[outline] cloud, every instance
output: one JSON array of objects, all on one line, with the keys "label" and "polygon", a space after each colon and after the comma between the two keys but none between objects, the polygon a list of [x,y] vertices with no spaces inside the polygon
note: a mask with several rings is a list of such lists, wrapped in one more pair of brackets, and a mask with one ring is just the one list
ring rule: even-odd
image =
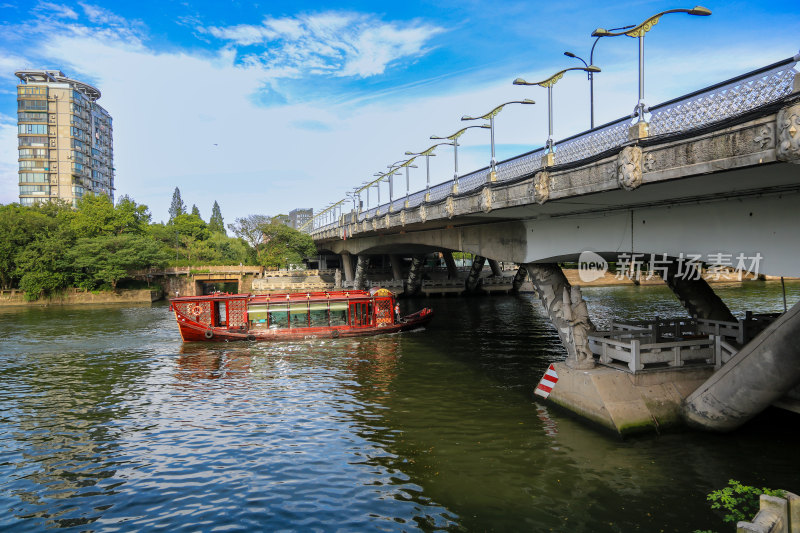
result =
[{"label": "cloud", "polygon": [[384,22],[371,15],[337,12],[325,12],[316,14],[279,18],[265,18],[261,25],[249,25],[243,24],[225,27],[197,27],[198,31],[206,33],[233,46],[249,48],[259,45],[262,51],[250,50],[242,56],[248,64],[259,63],[271,69],[285,69],[297,76],[307,74],[365,78],[381,74],[393,63],[404,58],[411,58],[424,54],[426,44],[436,35],[445,31],[441,27],[420,22],[398,23]]},{"label": "cloud", "polygon": [[74,20],[78,19],[78,14],[70,7],[49,2],[40,2],[33,10],[46,16],[63,19],[70,19]]}]

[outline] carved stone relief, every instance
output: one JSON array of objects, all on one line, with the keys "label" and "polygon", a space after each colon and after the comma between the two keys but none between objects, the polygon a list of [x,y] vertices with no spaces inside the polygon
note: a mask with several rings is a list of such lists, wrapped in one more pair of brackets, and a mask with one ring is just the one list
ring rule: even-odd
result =
[{"label": "carved stone relief", "polygon": [[642,151],[640,147],[636,146],[630,146],[624,148],[619,154],[617,161],[617,179],[620,186],[627,190],[633,190],[639,187],[642,182]]},{"label": "carved stone relief", "polygon": [[800,163],[800,104],[797,104],[780,110],[777,117],[777,123],[778,137],[777,142],[776,155],[779,160]]},{"label": "carved stone relief", "polygon": [[405,226],[406,222],[406,212],[407,211],[403,210],[400,215],[400,220],[401,226]]},{"label": "carved stone relief", "polygon": [[651,153],[647,153],[644,157],[644,161],[643,165],[644,169],[644,172],[653,172],[656,167],[656,161],[655,156]]},{"label": "carved stone relief", "polygon": [[427,209],[425,205],[420,205],[419,210],[419,215],[422,222],[425,223],[427,220]]},{"label": "carved stone relief", "polygon": [[544,203],[548,200],[550,193],[550,174],[546,171],[540,171],[534,176],[533,186],[534,200],[540,205]]},{"label": "carved stone relief", "polygon": [[480,204],[481,210],[486,213],[489,213],[492,209],[492,190],[488,187],[484,187],[482,192]]},{"label": "carved stone relief", "polygon": [[765,124],[758,130],[758,134],[754,137],[753,142],[759,145],[761,149],[764,149],[771,145],[773,141],[773,129],[771,125]]},{"label": "carved stone relief", "polygon": [[449,218],[453,218],[454,214],[454,201],[452,196],[448,196],[447,200],[446,201],[445,209]]},{"label": "carved stone relief", "polygon": [[390,214],[388,212],[385,217],[385,228],[389,228],[391,224]]}]

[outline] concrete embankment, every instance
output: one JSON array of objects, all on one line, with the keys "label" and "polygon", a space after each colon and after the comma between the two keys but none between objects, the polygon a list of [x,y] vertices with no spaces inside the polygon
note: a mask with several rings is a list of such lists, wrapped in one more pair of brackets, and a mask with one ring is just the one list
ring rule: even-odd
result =
[{"label": "concrete embankment", "polygon": [[93,304],[134,303],[151,303],[162,298],[163,294],[160,290],[152,289],[100,291],[95,292],[70,289],[59,293],[33,301],[25,301],[23,291],[14,291],[8,290],[0,292],[0,307],[25,306],[72,305]]}]

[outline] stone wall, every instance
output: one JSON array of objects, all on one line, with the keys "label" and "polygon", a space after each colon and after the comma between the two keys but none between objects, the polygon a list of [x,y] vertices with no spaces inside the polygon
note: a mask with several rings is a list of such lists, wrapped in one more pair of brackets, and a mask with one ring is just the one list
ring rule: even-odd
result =
[{"label": "stone wall", "polygon": [[151,303],[162,298],[163,294],[160,290],[154,289],[102,291],[98,292],[82,291],[75,289],[70,290],[31,302],[24,301],[24,293],[20,291],[0,291],[0,306],[37,306],[60,305],[103,304],[114,303]]}]

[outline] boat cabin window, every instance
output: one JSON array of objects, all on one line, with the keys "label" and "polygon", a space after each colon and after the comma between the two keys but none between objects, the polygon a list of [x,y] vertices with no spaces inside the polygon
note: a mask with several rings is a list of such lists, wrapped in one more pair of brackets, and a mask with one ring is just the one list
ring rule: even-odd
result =
[{"label": "boat cabin window", "polygon": [[340,326],[348,324],[348,303],[345,301],[341,302],[330,302],[330,326]]},{"label": "boat cabin window", "polygon": [[251,305],[248,306],[248,316],[250,328],[268,328],[268,308],[266,304],[260,305]]},{"label": "boat cabin window", "polygon": [[268,317],[269,329],[277,329],[288,328],[289,324],[288,306],[285,304],[272,304],[269,308]]},{"label": "boat cabin window", "polygon": [[312,302],[309,306],[309,318],[311,327],[329,327],[328,316],[328,309],[327,302]]},{"label": "boat cabin window", "polygon": [[289,305],[289,310],[291,325],[292,328],[303,328],[308,327],[308,323],[309,319],[308,314],[308,305],[306,301],[301,303],[293,303]]},{"label": "boat cabin window", "polygon": [[366,302],[352,302],[350,305],[350,313],[351,325],[355,327],[367,326],[370,325],[371,320],[371,305]]},{"label": "boat cabin window", "polygon": [[227,325],[227,318],[226,301],[216,301],[213,303],[214,315],[214,324],[218,326],[223,326]]}]

